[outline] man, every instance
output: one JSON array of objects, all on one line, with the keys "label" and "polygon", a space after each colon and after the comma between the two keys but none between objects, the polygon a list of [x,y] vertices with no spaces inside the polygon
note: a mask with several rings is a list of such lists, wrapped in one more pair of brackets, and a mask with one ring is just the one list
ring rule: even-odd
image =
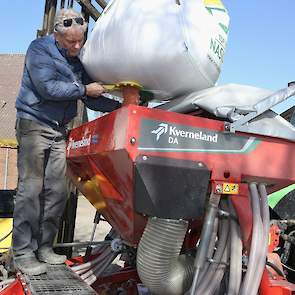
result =
[{"label": "man", "polygon": [[59,220],[63,212],[67,197],[65,176],[66,172],[66,158],[65,154],[66,142],[66,125],[76,116],[77,106],[77,100],[81,99],[88,107],[105,112],[114,110],[120,106],[118,102],[106,98],[100,95],[106,90],[98,83],[85,84],[87,77],[82,65],[77,57],[84,42],[84,34],[87,26],[81,14],[71,9],[59,11],[55,19],[55,30],[53,35],[34,40],[29,47],[26,55],[23,75],[20,89],[16,102],[17,115],[16,128],[16,134],[19,145],[18,164],[19,180],[14,213],[13,244],[14,259],[16,268],[29,275],[36,275],[46,272],[46,263],[53,264],[59,264],[64,263],[66,257],[54,253],[52,248],[59,224]]}]

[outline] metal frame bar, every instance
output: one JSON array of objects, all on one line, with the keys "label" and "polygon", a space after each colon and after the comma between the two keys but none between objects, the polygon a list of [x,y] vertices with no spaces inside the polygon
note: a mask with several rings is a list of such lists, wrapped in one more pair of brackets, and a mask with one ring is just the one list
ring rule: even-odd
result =
[{"label": "metal frame bar", "polygon": [[95,0],[97,3],[97,5],[98,3],[103,10],[107,5],[107,2],[104,0]]},{"label": "metal frame bar", "polygon": [[228,131],[233,133],[237,131],[246,132],[249,130],[248,125],[250,121],[256,118],[260,115],[269,110],[274,106],[295,95],[295,85],[291,85],[285,89],[280,90],[262,100],[257,103],[254,107],[257,111],[255,111],[251,112],[246,115],[243,116],[238,120],[232,123],[225,122],[225,129]]},{"label": "metal frame bar", "polygon": [[95,21],[99,18],[100,14],[101,15],[95,7],[91,4],[91,0],[75,0],[77,3],[81,5],[83,11],[90,15]]}]

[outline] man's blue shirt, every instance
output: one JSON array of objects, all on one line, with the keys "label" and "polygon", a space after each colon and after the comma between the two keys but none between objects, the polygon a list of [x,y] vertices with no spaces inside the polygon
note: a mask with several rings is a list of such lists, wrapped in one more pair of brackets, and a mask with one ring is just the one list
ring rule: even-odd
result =
[{"label": "man's blue shirt", "polygon": [[85,97],[85,87],[82,82],[89,83],[89,79],[79,59],[74,57],[67,58],[64,50],[59,48],[56,43],[54,36],[52,35],[34,40],[29,47],[25,59],[24,70],[19,93],[16,100],[17,117],[28,119],[55,126],[64,126],[72,120],[76,116],[77,110],[77,100],[80,99],[91,109],[106,112],[112,111],[120,106],[118,102],[102,96],[98,98]]}]

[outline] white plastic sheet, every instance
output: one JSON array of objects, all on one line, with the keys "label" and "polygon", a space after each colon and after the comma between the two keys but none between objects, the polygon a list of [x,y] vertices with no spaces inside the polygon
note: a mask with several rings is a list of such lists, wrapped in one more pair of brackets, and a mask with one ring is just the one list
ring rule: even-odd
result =
[{"label": "white plastic sheet", "polygon": [[294,96],[295,90],[295,85],[274,93],[273,91],[246,85],[232,84],[226,84],[199,91],[186,96],[180,97],[158,107],[159,108],[165,110],[183,113],[191,112],[196,109],[200,108],[205,110],[217,117],[226,119],[232,122],[239,120],[245,115],[252,112],[260,113],[260,115],[246,124],[244,124],[244,131],[251,133],[287,139],[295,141],[295,127],[270,109],[262,113],[265,110],[279,102],[284,100],[288,97]]},{"label": "white plastic sheet", "polygon": [[106,83],[118,83],[124,81],[134,81],[142,85],[145,89],[153,91],[157,98],[172,97],[199,90],[213,86],[219,76],[227,40],[229,17],[225,8],[220,0],[112,0],[108,5],[96,24],[81,53],[80,57],[88,73],[94,80]]}]

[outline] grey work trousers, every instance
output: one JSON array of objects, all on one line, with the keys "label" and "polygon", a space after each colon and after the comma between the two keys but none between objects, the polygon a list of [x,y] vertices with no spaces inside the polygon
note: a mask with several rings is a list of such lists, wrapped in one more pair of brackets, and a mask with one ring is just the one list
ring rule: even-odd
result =
[{"label": "grey work trousers", "polygon": [[16,126],[16,136],[19,144],[18,153],[18,171],[19,175],[13,223],[13,250],[16,255],[26,254],[36,250],[41,247],[52,247],[54,239],[58,230],[60,218],[64,210],[67,196],[66,173],[66,132],[64,128],[54,129],[49,126],[40,124],[34,121],[26,119],[17,119]]}]

